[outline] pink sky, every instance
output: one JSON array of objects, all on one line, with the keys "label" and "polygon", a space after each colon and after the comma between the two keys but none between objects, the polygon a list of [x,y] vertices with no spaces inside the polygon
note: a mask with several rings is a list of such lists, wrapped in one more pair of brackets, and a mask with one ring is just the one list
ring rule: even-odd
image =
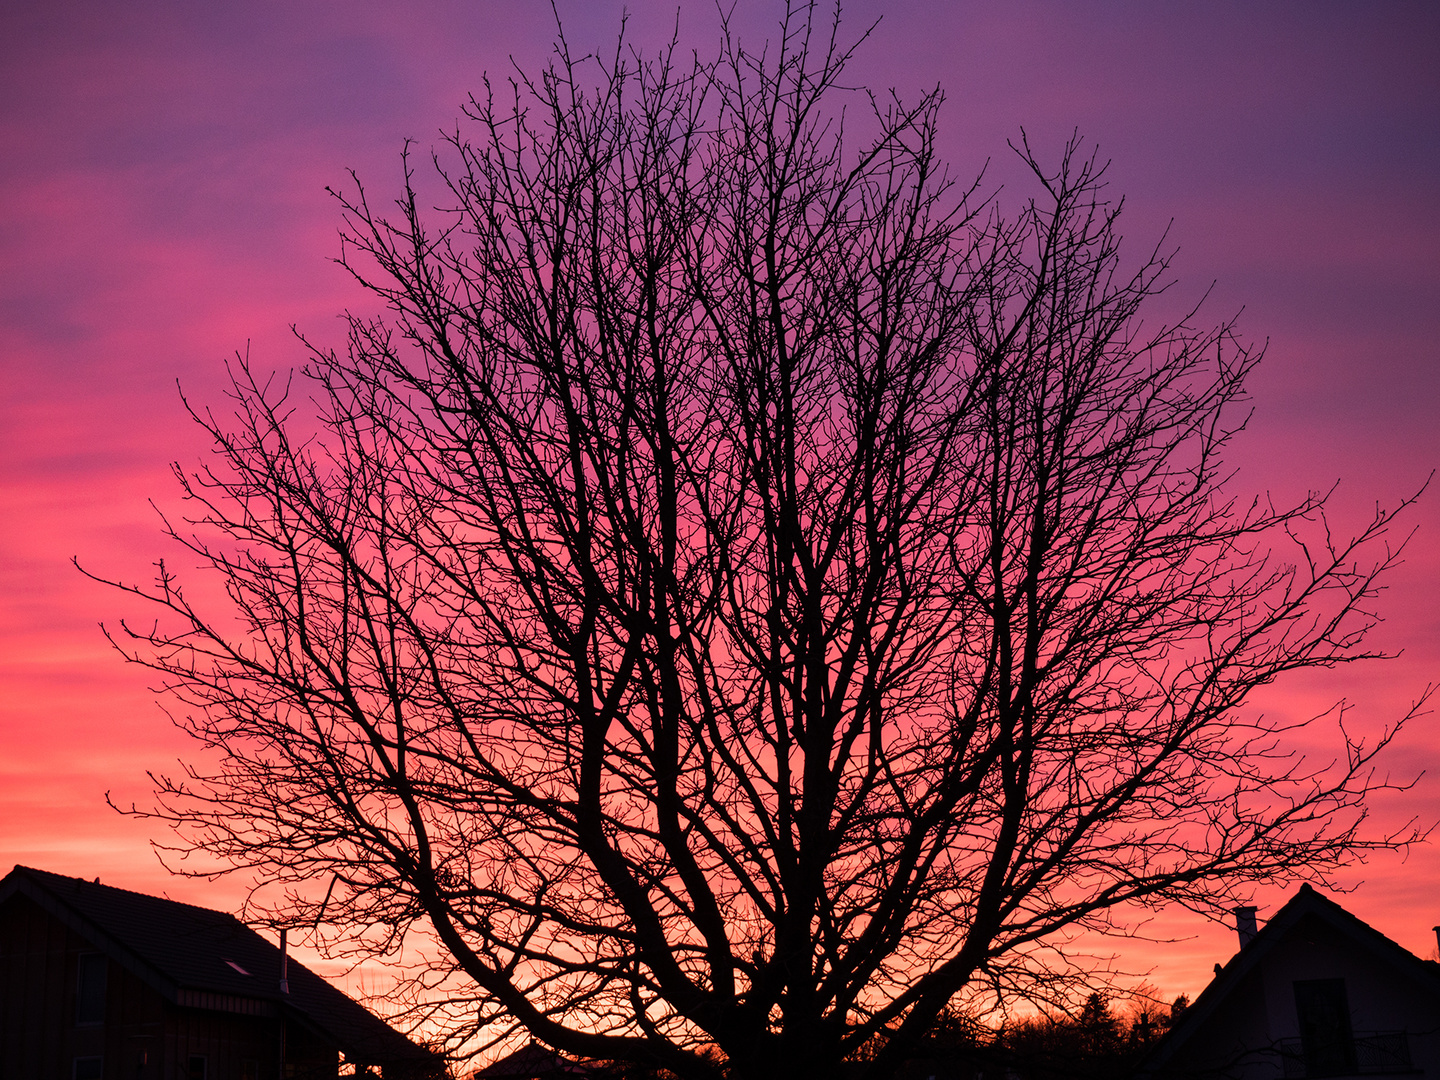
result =
[{"label": "pink sky", "polygon": [[[258,365],[285,368],[301,357],[288,328],[340,345],[339,310],[360,300],[335,266],[337,213],[323,190],[354,166],[376,196],[393,191],[404,137],[428,148],[485,70],[506,75],[510,56],[531,69],[548,53],[554,22],[542,0],[433,3],[406,10],[337,2],[190,4],[171,0],[17,0],[0,7],[0,753],[0,874],[17,862],[224,908],[237,902],[237,885],[169,878],[146,847],[157,826],[118,817],[103,800],[145,800],[145,769],[167,769],[185,750],[145,683],[110,652],[96,625],[135,610],[70,567],[72,555],[97,572],[137,579],[165,550],[150,503],[175,505],[169,462],[194,462],[205,447],[181,409],[176,380],[193,400],[217,404],[222,359],[247,345]],[[1180,301],[1214,286],[1208,311],[1216,321],[1243,308],[1242,331],[1271,345],[1252,387],[1256,416],[1235,457],[1237,494],[1272,491],[1282,501],[1342,479],[1334,504],[1339,529],[1355,528],[1371,507],[1413,494],[1440,459],[1440,9],[1428,4],[874,3],[845,6],[852,31],[885,14],[855,71],[872,88],[945,86],[944,149],[956,175],[971,176],[990,158],[996,181],[1015,177],[1006,143],[1024,127],[1043,155],[1077,129],[1112,160],[1112,190],[1127,197],[1126,235],[1143,247],[1174,221]],[[1398,715],[1440,669],[1440,488],[1407,517],[1416,532],[1406,563],[1391,578],[1374,644],[1404,657],[1273,689],[1267,707],[1296,713],[1347,697],[1357,724],[1372,728]],[[1346,906],[1407,947],[1429,956],[1440,917],[1440,853],[1433,844],[1352,870]],[[1171,912],[1147,928],[1175,944],[1121,943],[1121,959],[1168,995],[1197,992],[1232,948],[1232,933]],[[573,48],[612,46],[621,5],[564,0],[560,7]],[[1398,776],[1440,772],[1440,731],[1429,717],[1417,723],[1385,763]],[[1411,793],[1375,802],[1376,825],[1440,819],[1440,782],[1427,776]],[[675,2],[630,2],[632,40],[653,44],[671,32]],[[778,17],[775,3],[742,0],[737,20],[747,41],[769,34]],[[715,8],[697,1],[681,13],[682,36],[708,49]],[[1262,917],[1284,900],[1279,889],[1259,890]]]}]

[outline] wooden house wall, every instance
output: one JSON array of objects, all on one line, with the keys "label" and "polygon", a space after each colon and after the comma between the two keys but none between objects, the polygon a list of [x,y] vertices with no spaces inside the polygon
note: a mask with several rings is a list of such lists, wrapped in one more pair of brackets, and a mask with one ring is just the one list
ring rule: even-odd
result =
[{"label": "wooden house wall", "polygon": [[206,1058],[205,1080],[245,1080],[245,1062],[255,1062],[255,1080],[330,1080],[337,1075],[338,1052],[293,1025],[286,1035],[288,1066],[280,1077],[280,1019],[176,1007],[113,959],[107,963],[105,1022],[85,1025],[75,1023],[80,955],[99,951],[28,898],[17,894],[0,908],[0,1080],[73,1080],[76,1057],[101,1056],[103,1080],[190,1080],[190,1057]]}]

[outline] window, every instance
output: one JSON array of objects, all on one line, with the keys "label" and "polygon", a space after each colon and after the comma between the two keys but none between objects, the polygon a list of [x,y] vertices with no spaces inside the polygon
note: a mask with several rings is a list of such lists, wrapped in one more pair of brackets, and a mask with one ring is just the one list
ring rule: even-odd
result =
[{"label": "window", "polygon": [[188,1061],[188,1067],[187,1080],[206,1080],[206,1074],[207,1058],[202,1055],[190,1055]]},{"label": "window", "polygon": [[99,1024],[104,1022],[105,1014],[107,971],[107,957],[97,953],[83,953],[79,956],[76,1010],[76,1024]]},{"label": "window", "polygon": [[1357,1072],[1357,1057],[1344,980],[1340,979],[1294,981],[1294,990],[1306,1077],[1323,1077]]},{"label": "window", "polygon": [[99,1056],[74,1057],[73,1066],[73,1080],[101,1080],[103,1071],[102,1065],[103,1059]]}]

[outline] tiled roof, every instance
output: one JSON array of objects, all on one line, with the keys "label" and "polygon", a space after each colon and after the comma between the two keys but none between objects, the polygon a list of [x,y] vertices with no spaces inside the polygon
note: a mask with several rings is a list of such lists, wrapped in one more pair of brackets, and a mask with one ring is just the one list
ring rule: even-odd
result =
[{"label": "tiled roof", "polygon": [[0,904],[17,892],[25,894],[175,1003],[243,1012],[281,1011],[328,1036],[350,1061],[379,1065],[431,1061],[433,1056],[292,958],[288,961],[288,995],[280,992],[281,951],[233,916],[213,910],[17,865],[0,883]]}]

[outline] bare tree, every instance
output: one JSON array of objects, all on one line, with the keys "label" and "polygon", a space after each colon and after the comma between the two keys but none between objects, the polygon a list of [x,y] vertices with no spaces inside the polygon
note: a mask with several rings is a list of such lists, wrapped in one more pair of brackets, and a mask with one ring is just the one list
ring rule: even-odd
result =
[{"label": "bare tree", "polygon": [[283,916],[383,954],[420,929],[434,939],[422,981],[457,1040],[524,1030],[558,1050],[705,1077],[828,1076],[848,1056],[884,1077],[953,999],[1033,993],[1051,971],[1041,950],[1139,903],[1219,911],[1251,882],[1324,875],[1364,849],[1405,841],[1360,830],[1379,739],[1339,742],[1337,761],[1320,768],[1288,753],[1285,729],[1245,708],[1251,692],[1288,672],[1360,659],[1392,514],[1379,512],[1354,541],[1331,541],[1319,496],[1282,509],[1227,497],[1222,452],[1245,421],[1243,383],[1260,357],[1224,324],[1141,324],[1141,308],[1169,279],[1163,249],[1127,268],[1097,161],[1074,143],[1048,168],[1022,144],[1036,194],[1011,217],[950,180],[934,156],[938,92],[910,105],[843,90],[839,29],[797,10],[765,54],[746,53],[727,33],[717,61],[573,59],[562,42],[549,70],[478,97],[434,161],[442,208],[425,212],[409,157],[397,210],[375,210],[357,180],[344,207],[343,265],[389,309],[385,318],[350,317],[347,350],[314,348],[304,374],[324,423],[306,436],[295,388],[235,365],[233,416],[196,410],[219,455],[209,467],[176,473],[193,512],[169,534],[224,582],[231,609],[201,611],[163,563],[155,586],[124,586],[162,609],[160,622],[116,637],[131,659],[158,670],[188,729],[219,763],[160,780],[157,816],[177,826],[181,848],[295,888]]}]

